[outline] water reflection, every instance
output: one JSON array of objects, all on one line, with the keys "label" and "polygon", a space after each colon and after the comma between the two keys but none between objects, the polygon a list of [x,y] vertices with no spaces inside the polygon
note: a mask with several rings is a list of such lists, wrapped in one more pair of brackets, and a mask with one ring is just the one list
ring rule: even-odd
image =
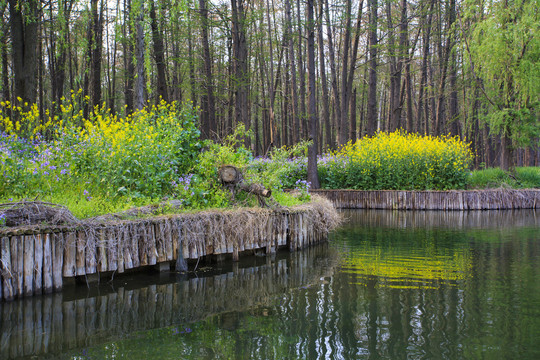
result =
[{"label": "water reflection", "polygon": [[[180,279],[174,274],[162,275],[160,279],[155,276],[133,275],[129,278],[119,278],[114,283],[90,288],[80,287],[69,289],[60,294],[37,297],[1,304],[1,343],[0,358],[4,359],[35,355],[56,357],[67,350],[86,347],[133,335],[136,331],[168,327],[175,324],[188,324],[218,313],[229,314],[275,302],[280,294],[294,288],[307,288],[319,282],[321,278],[330,276],[336,259],[325,244],[292,254],[279,254],[275,257],[245,259],[237,265],[229,263],[222,266],[207,267],[196,274],[191,274],[189,279]],[[184,327],[174,327],[173,334],[188,334],[192,331],[188,325]],[[224,328],[234,329],[233,323],[224,314]],[[107,294],[99,296],[100,291]]]},{"label": "water reflection", "polygon": [[[38,298],[12,304],[2,308],[2,358],[23,354],[39,353],[52,358],[213,359],[473,359],[481,358],[526,359],[540,358],[540,237],[539,216],[533,211],[505,212],[423,212],[356,211],[345,213],[348,223],[332,235],[331,243],[272,260],[261,258],[240,265],[239,269],[225,268],[201,278],[154,284],[134,289],[123,286],[108,295],[74,299]],[[4,328],[16,327],[5,338]],[[52,308],[57,310],[47,313],[40,309]],[[26,337],[34,339],[30,345]]]}]

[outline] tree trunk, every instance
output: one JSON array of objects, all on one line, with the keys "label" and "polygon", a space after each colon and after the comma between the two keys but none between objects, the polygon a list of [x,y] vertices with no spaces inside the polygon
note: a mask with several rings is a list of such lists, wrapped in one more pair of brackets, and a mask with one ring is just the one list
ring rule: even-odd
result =
[{"label": "tree trunk", "polygon": [[155,0],[150,1],[150,10],[151,26],[153,43],[154,57],[156,62],[157,70],[157,91],[158,97],[155,102],[159,102],[160,98],[167,102],[169,102],[168,90],[167,86],[166,75],[166,65],[165,61],[163,40],[162,33],[159,28],[155,8]]},{"label": "tree trunk", "polygon": [[322,97],[323,108],[322,109],[323,122],[325,127],[325,143],[327,149],[331,149],[334,148],[334,143],[332,140],[332,136],[330,120],[329,107],[329,96],[327,84],[326,69],[324,50],[323,31],[322,23],[323,15],[323,1],[319,1],[319,12],[318,35],[319,57],[320,75],[321,79]]},{"label": "tree trunk", "polygon": [[[63,94],[66,75],[66,69],[68,42],[69,26],[69,22],[73,2],[64,2],[63,5],[62,13],[58,15],[57,23],[59,28],[57,37],[53,29],[50,30],[50,52],[49,56],[51,83],[52,100],[56,103],[55,111],[58,115],[60,111],[61,98]],[[51,19],[53,17],[53,9],[51,5],[50,12]]]},{"label": "tree trunk", "polygon": [[452,53],[450,63],[450,71],[449,75],[450,85],[450,92],[448,117],[450,125],[450,131],[451,135],[455,136],[459,135],[458,102],[457,83],[457,70],[456,57],[455,53]]},{"label": "tree trunk", "polygon": [[300,6],[300,0],[297,0],[298,41],[298,66],[300,78],[300,116],[299,114],[300,122],[300,128],[301,134],[300,138],[305,139],[307,134],[306,123],[306,95],[305,72],[305,66],[303,58],[302,41],[303,37],[302,32],[302,28]]},{"label": "tree trunk", "polygon": [[334,97],[334,107],[336,122],[338,124],[341,119],[341,110],[340,103],[341,105],[339,90],[338,88],[337,69],[335,57],[335,50],[333,40],[332,29],[330,20],[329,9],[329,5],[328,0],[320,0],[325,2],[325,10],[327,26],[329,54],[330,62],[331,77],[331,81]]},{"label": "tree trunk", "polygon": [[293,99],[292,104],[294,124],[293,129],[293,135],[294,143],[298,143],[301,137],[300,132],[300,120],[298,96],[298,91],[296,71],[296,64],[294,50],[294,41],[292,31],[292,24],[291,7],[290,0],[285,0],[286,18],[286,30],[288,45],[289,57],[291,73],[292,87],[292,97]]},{"label": "tree trunk", "polygon": [[36,103],[37,91],[38,57],[38,27],[40,8],[40,2],[37,0],[28,0],[23,4],[17,0],[9,0],[12,52],[12,58],[14,82],[14,99],[21,98],[23,103],[26,102],[30,104]]},{"label": "tree trunk", "polygon": [[444,117],[445,103],[444,105],[445,96],[444,98],[445,87],[447,80],[448,66],[450,54],[454,45],[454,34],[453,25],[456,19],[455,6],[455,0],[450,0],[450,5],[448,10],[447,35],[446,43],[442,53],[443,56],[441,62],[441,75],[439,84],[437,105],[436,109],[435,130],[435,134],[438,135],[445,131],[446,122]]},{"label": "tree trunk", "polygon": [[213,88],[212,61],[210,51],[208,31],[209,30],[208,17],[207,0],[199,0],[199,10],[201,17],[201,40],[203,49],[204,67],[204,73],[205,77],[204,84],[203,108],[202,137],[205,139],[213,138],[215,134],[211,131],[216,128],[215,113],[215,104]]},{"label": "tree trunk", "polygon": [[[0,43],[2,68],[2,95],[1,99],[4,101],[6,100],[11,101],[9,84],[8,63],[8,49],[7,38],[8,30],[6,25],[2,20],[2,25],[0,37]],[[4,15],[6,3],[5,2],[0,10],[0,19],[4,19]],[[9,113],[8,116],[12,116]]]},{"label": "tree trunk", "polygon": [[101,2],[100,10],[98,14],[98,0],[91,0],[91,16],[92,16],[89,33],[89,74],[89,89],[90,103],[92,107],[101,104],[101,72],[102,50],[102,44],[103,0]]},{"label": "tree trunk", "polygon": [[346,0],[345,18],[346,16],[345,25],[345,30],[343,46],[342,74],[341,89],[341,117],[339,123],[339,132],[338,141],[339,145],[343,145],[347,142],[349,134],[349,121],[348,117],[349,113],[349,93],[347,77],[349,72],[348,65],[349,58],[350,40],[351,14],[351,6],[352,8],[351,0]]},{"label": "tree trunk", "polygon": [[[196,94],[195,68],[195,61],[193,48],[192,37],[188,35],[188,55],[189,61],[188,59],[189,72],[190,84],[191,100],[193,103],[193,107],[197,109],[197,102],[198,98]],[[190,16],[187,21],[188,23],[188,34],[191,34],[191,25],[192,21]]]},{"label": "tree trunk", "polygon": [[375,133],[377,126],[377,94],[377,0],[369,0],[368,4],[370,10],[369,42],[370,46],[369,53],[369,86],[367,112],[367,135],[371,136]]},{"label": "tree trunk", "polygon": [[424,96],[427,83],[427,77],[429,50],[431,30],[431,25],[435,0],[429,0],[429,8],[422,18],[427,17],[427,23],[423,23],[423,51],[419,89],[417,113],[417,123],[416,132],[422,130],[427,134],[428,125],[427,127],[428,119],[426,115],[424,118],[424,109],[423,109],[425,100]]},{"label": "tree trunk", "polygon": [[500,137],[501,141],[500,146],[500,166],[502,170],[512,172],[514,171],[514,158],[513,153],[514,153],[511,140],[511,135],[510,130],[507,126],[506,131],[501,133]]},{"label": "tree trunk", "polygon": [[314,7],[313,0],[307,0],[307,27],[308,37],[307,41],[308,59],[308,70],[309,92],[309,138],[313,141],[308,150],[308,180],[311,184],[312,188],[316,189],[320,188],[317,166],[317,155],[318,141],[317,137],[318,121],[315,95],[316,91],[315,74],[316,70],[315,65],[315,58],[314,29],[315,25],[314,20]]},{"label": "tree trunk", "polygon": [[[362,21],[363,0],[361,0],[358,9],[357,19],[353,47],[351,53],[351,60],[348,73],[344,78],[347,84],[347,93],[351,94],[353,90],[353,83],[354,73],[356,69],[356,65],[358,54]],[[351,107],[351,111],[349,131],[350,139],[354,141],[356,139],[356,97],[354,100],[355,104],[350,106]],[[356,88],[354,91],[354,96],[356,96]],[[351,113],[354,107],[354,115]],[[350,95],[349,97],[349,103],[351,102]]]},{"label": "tree trunk", "polygon": [[133,80],[135,72],[135,68],[133,62],[133,46],[131,41],[133,34],[133,29],[131,23],[131,18],[132,14],[131,9],[131,0],[124,0],[124,22],[122,27],[123,33],[124,66],[125,70],[124,81],[124,91],[126,108],[127,112],[132,112],[134,108],[133,106],[134,102],[134,93]]},{"label": "tree trunk", "polygon": [[138,11],[136,22],[136,44],[135,48],[136,56],[136,75],[134,88],[135,94],[135,110],[141,110],[145,105],[145,86],[144,79],[145,75],[144,68],[144,56],[145,58],[144,49],[145,48],[144,39],[143,25],[144,17],[144,2],[141,2]]},{"label": "tree trunk", "polygon": [[356,129],[357,125],[356,118],[356,112],[357,92],[355,87],[352,92],[350,103],[350,127],[349,125],[350,132],[349,137],[353,142],[356,140],[357,136]]},{"label": "tree trunk", "polygon": [[[231,0],[232,9],[233,47],[234,66],[235,92],[235,106],[236,122],[244,124],[245,128],[249,129],[250,125],[248,117],[248,99],[249,79],[247,71],[247,55],[246,32],[245,26],[246,16],[244,8],[243,0]],[[245,146],[249,147],[247,142]]]}]

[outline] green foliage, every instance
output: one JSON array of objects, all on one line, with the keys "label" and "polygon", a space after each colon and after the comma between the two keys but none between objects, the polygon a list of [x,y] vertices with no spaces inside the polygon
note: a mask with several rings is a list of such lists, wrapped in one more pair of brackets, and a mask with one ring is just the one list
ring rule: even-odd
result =
[{"label": "green foliage", "polygon": [[540,167],[517,167],[515,172],[515,176],[498,168],[491,168],[473,171],[468,178],[467,188],[475,189],[496,188],[513,188],[517,189],[524,188],[540,188]]},{"label": "green foliage", "polygon": [[486,118],[493,133],[505,135],[513,140],[514,146],[528,146],[540,133],[540,124],[538,120],[538,107],[540,103],[540,25],[540,6],[538,1],[525,0],[492,2],[486,8],[475,0],[465,2],[465,16],[473,21],[473,25],[469,49],[471,65],[480,77],[482,82],[478,84],[484,91],[486,103],[489,108]]},{"label": "green foliage", "polygon": [[251,131],[247,131],[242,123],[235,130],[232,134],[226,137],[222,144],[211,141],[205,142],[203,152],[199,155],[197,164],[193,167],[194,175],[194,185],[183,190],[189,191],[187,198],[193,201],[193,205],[198,208],[207,207],[222,207],[230,205],[230,195],[221,185],[218,172],[220,167],[224,165],[231,165],[243,170],[252,158],[252,153],[243,145],[243,139],[253,136]]},{"label": "green foliage", "polygon": [[[464,188],[466,183],[468,170],[472,160],[472,155],[468,146],[456,138],[421,136],[399,132],[392,133],[380,133],[372,138],[364,138],[344,146],[337,153],[324,155],[318,159],[318,170],[322,188],[335,189],[355,189],[370,190],[393,189],[449,189]],[[291,189],[296,188],[300,185],[299,181],[306,179],[306,157],[290,159],[284,162],[272,163],[272,159],[258,160],[255,166],[267,169],[279,167],[279,177],[283,185]]]},{"label": "green foliage", "polygon": [[[73,95],[71,105],[62,106],[63,119],[56,119],[57,125],[47,124],[37,130],[46,131],[53,140],[45,141],[38,131],[29,131],[34,136],[29,139],[21,138],[18,126],[5,127],[6,133],[2,133],[0,140],[1,156],[0,199],[9,200],[38,197],[42,200],[65,204],[76,214],[85,217],[101,213],[118,211],[133,206],[145,205],[173,195],[176,189],[175,182],[180,174],[186,173],[195,166],[202,144],[199,140],[195,114],[191,106],[161,103],[144,109],[129,116],[121,117],[111,114],[110,110],[96,107],[92,112],[89,119],[82,118],[82,110],[68,116],[78,106]],[[197,197],[204,198],[204,192],[193,189]],[[20,121],[31,120],[22,117]],[[3,123],[8,123],[5,117]]]},{"label": "green foliage", "polygon": [[273,149],[268,158],[262,158],[254,159],[249,165],[247,169],[249,173],[253,174],[257,181],[272,189],[293,189],[297,180],[307,178],[307,150],[311,142],[307,141],[303,141],[290,147],[285,146]]},{"label": "green foliage", "polygon": [[298,197],[293,195],[293,194],[277,191],[279,192],[274,192],[272,196],[273,196],[274,200],[283,206],[290,207],[302,204],[304,201]]}]

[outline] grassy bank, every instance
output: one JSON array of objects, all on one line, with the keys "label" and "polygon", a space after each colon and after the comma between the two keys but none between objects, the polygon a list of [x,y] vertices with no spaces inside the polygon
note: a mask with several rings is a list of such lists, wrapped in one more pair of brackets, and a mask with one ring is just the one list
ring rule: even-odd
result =
[{"label": "grassy bank", "polygon": [[[25,112],[7,103],[0,103],[0,131],[0,203],[16,202],[23,199],[34,199],[64,205],[78,218],[86,218],[108,213],[120,212],[130,208],[176,200],[174,207],[161,207],[166,211],[181,211],[212,208],[226,208],[236,206],[253,206],[258,203],[253,196],[241,193],[234,200],[228,191],[223,188],[218,178],[218,170],[221,165],[232,164],[243,170],[246,181],[262,183],[273,190],[275,200],[283,206],[297,205],[308,199],[307,195],[300,199],[281,192],[278,181],[270,168],[265,172],[254,172],[247,166],[254,157],[243,144],[243,139],[251,135],[241,127],[220,143],[200,140],[195,109],[189,104],[167,104],[163,102],[157,105],[151,105],[129,116],[114,115],[106,108],[95,108],[87,118],[83,118],[83,112],[76,103],[63,103],[61,116],[47,117],[45,124],[38,123],[36,112]],[[15,120],[6,116],[6,108],[17,115]]]},{"label": "grassy bank", "polygon": [[[310,185],[307,181],[307,141],[288,148],[273,149],[266,158],[254,158],[244,142],[252,135],[241,126],[220,142],[201,141],[195,111],[191,104],[163,103],[152,105],[130,115],[114,114],[108,109],[95,107],[85,118],[74,93],[71,99],[64,100],[57,115],[46,114],[42,122],[34,107],[27,111],[5,102],[0,103],[0,204],[34,199],[64,205],[78,218],[86,218],[154,204],[165,204],[158,209],[165,213],[240,206],[257,206],[257,200],[251,195],[240,192],[235,199],[219,182],[218,169],[223,165],[233,165],[241,169],[246,182],[262,184],[273,191],[273,202],[285,206],[293,206],[308,201]],[[318,157],[318,170],[322,187],[328,189],[391,190],[438,190],[499,187],[520,188],[540,188],[540,168],[518,168],[514,177],[495,168],[471,172],[472,154],[468,145],[457,138],[422,136],[399,131],[392,133],[380,133],[345,145],[338,150]],[[296,189],[292,196],[282,189]],[[174,201],[174,206],[167,206],[168,201]]]},{"label": "grassy bank", "polygon": [[540,188],[540,167],[517,167],[515,170],[515,174],[511,174],[502,170],[499,168],[491,168],[472,171],[469,176],[467,182],[467,189],[509,188],[516,189]]}]

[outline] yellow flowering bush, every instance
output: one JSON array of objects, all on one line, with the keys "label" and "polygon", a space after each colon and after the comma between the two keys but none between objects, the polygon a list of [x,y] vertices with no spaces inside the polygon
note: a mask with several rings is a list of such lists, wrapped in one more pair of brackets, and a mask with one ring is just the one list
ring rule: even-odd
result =
[{"label": "yellow flowering bush", "polygon": [[350,142],[335,153],[320,159],[319,164],[320,179],[323,187],[328,188],[343,188],[373,190],[392,189],[456,189],[465,187],[472,159],[472,153],[468,145],[455,137],[443,137],[424,136],[397,131],[392,133],[381,132],[372,137],[365,137],[354,142]]},{"label": "yellow flowering bush", "polygon": [[75,174],[85,177],[95,184],[105,184],[111,195],[129,194],[135,197],[159,197],[171,191],[177,178],[192,167],[202,145],[198,140],[199,134],[196,125],[196,115],[190,106],[179,107],[176,103],[169,104],[162,102],[157,105],[150,106],[125,117],[120,117],[104,108],[95,108],[90,119],[83,119],[83,127],[71,126],[65,127],[58,145],[64,157],[71,153],[69,161],[73,163]]},{"label": "yellow flowering bush", "polygon": [[169,196],[174,192],[178,178],[193,167],[202,146],[197,128],[195,111],[190,103],[183,106],[175,103],[151,105],[128,116],[119,116],[103,106],[92,109],[87,117],[83,117],[83,107],[77,102],[81,92],[73,92],[71,98],[63,101],[54,115],[47,112],[41,117],[35,105],[18,107],[6,102],[0,102],[0,148],[2,152],[0,158],[0,198],[12,199],[56,196],[58,194],[79,193],[82,201],[93,202],[97,198],[107,199],[122,197],[130,199],[154,199]]}]

